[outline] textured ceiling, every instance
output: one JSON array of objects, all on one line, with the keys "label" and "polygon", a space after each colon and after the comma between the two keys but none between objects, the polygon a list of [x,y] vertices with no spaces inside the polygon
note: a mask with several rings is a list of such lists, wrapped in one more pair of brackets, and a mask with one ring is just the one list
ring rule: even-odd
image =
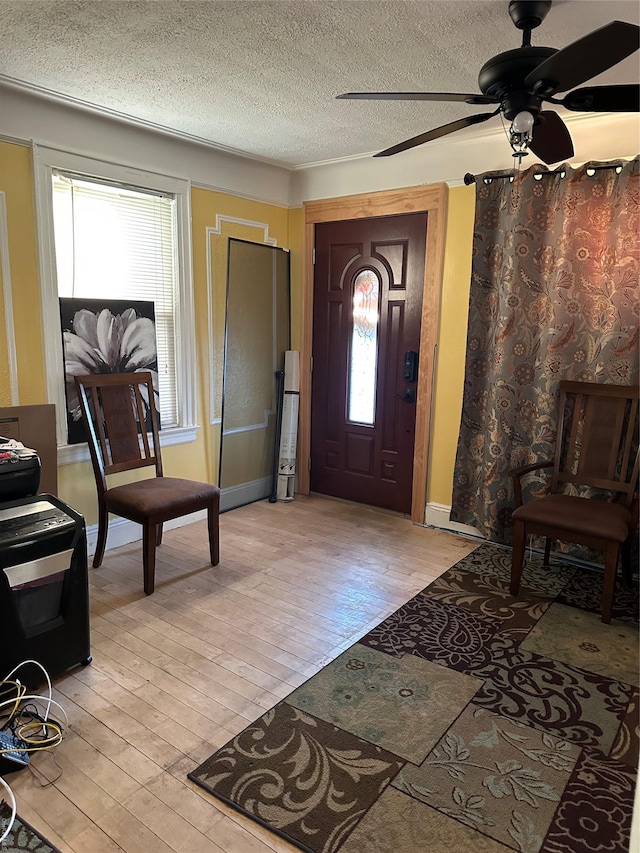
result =
[{"label": "textured ceiling", "polygon": [[[477,91],[478,68],[494,54],[521,46],[521,35],[508,17],[506,0],[195,0],[73,0],[0,0],[0,82],[19,81],[35,91],[42,90],[284,165],[309,164],[376,151],[459,117],[493,109],[457,103],[335,101],[340,92],[376,90]],[[612,20],[640,21],[640,4],[634,0],[558,0],[532,38],[533,44],[560,48]],[[637,83],[638,53],[593,80],[597,83]],[[483,130],[501,120],[496,116]]]}]

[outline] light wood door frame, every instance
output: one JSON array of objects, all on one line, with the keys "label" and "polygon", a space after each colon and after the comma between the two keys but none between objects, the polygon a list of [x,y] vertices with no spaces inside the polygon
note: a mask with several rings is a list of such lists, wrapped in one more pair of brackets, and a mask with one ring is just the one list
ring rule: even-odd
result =
[{"label": "light wood door frame", "polygon": [[438,184],[304,202],[304,215],[301,348],[300,367],[300,399],[298,444],[299,452],[298,490],[302,494],[310,494],[312,345],[313,341],[313,308],[315,227],[318,223],[421,212],[428,212],[427,224],[417,397],[411,514],[412,521],[418,524],[425,524],[427,480],[436,350],[444,254],[444,245],[448,190],[447,184]]}]

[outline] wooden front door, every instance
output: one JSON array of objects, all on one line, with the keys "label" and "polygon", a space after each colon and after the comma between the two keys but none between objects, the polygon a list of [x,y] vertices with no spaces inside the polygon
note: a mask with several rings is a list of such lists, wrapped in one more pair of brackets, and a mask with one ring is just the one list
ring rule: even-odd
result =
[{"label": "wooden front door", "polygon": [[316,260],[314,273],[313,352],[311,430],[311,489],[317,492],[410,514],[411,508],[418,367],[427,221],[427,213],[412,214],[317,224],[315,231]]}]

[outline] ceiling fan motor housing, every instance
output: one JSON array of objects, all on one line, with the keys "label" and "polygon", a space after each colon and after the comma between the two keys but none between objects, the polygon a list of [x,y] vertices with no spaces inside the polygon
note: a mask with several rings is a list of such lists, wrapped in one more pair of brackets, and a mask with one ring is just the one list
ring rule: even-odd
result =
[{"label": "ceiling fan motor housing", "polygon": [[552,5],[551,0],[512,0],[509,4],[508,11],[511,18],[516,27],[520,29],[533,29],[539,26],[545,18]]},{"label": "ceiling fan motor housing", "polygon": [[528,74],[546,59],[558,52],[554,47],[530,46],[507,51],[494,56],[483,65],[479,73],[478,84],[482,94],[500,99],[506,119],[511,120],[522,110],[529,110],[535,117],[540,112],[543,92],[538,95],[525,86],[524,81]]}]

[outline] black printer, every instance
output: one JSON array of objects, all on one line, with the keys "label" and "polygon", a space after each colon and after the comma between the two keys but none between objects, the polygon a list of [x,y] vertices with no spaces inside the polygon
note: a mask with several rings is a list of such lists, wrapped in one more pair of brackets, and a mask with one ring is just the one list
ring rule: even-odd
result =
[{"label": "black printer", "polygon": [[37,494],[40,482],[41,464],[37,451],[25,447],[18,441],[0,436],[0,503],[6,502]]}]

